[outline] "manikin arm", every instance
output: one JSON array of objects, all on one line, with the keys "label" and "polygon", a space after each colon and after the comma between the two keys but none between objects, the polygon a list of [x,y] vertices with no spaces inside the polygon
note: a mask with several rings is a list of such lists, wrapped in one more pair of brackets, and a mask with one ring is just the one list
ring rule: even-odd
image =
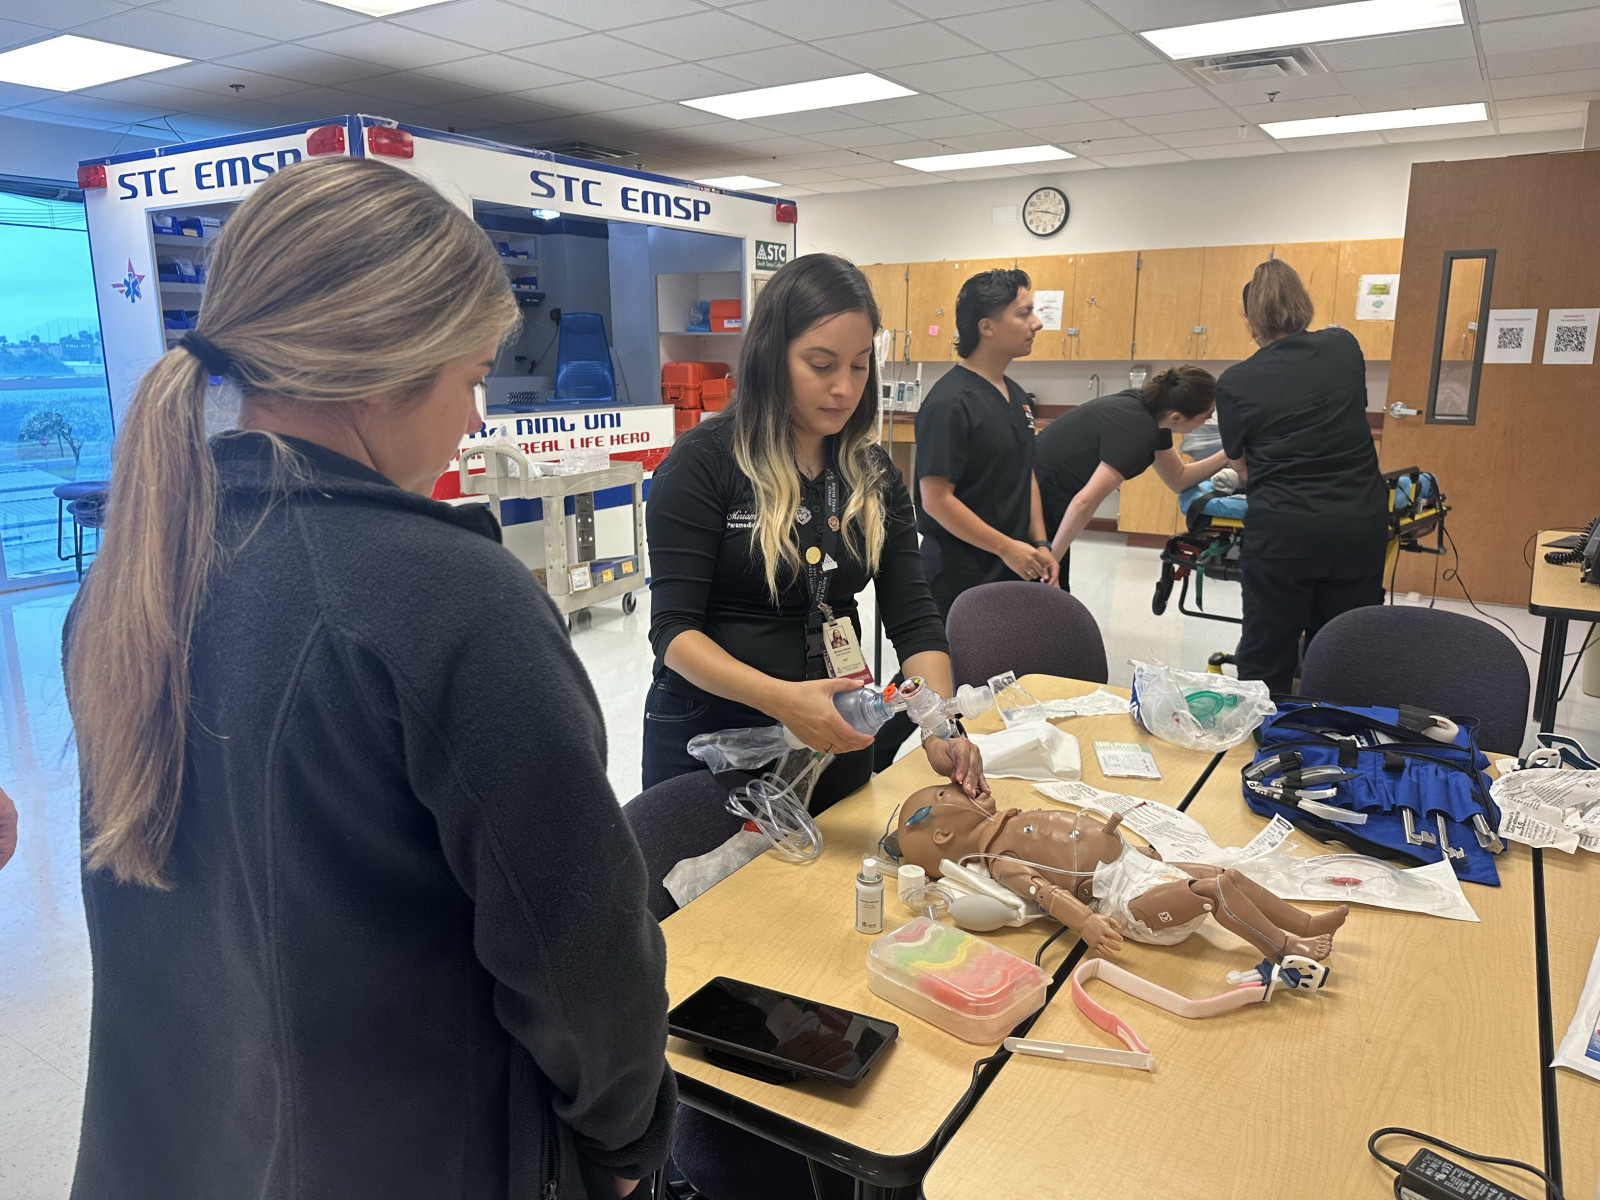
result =
[{"label": "manikin arm", "polygon": [[1050,882],[1038,871],[1018,861],[998,857],[987,860],[991,877],[1013,892],[1035,902],[1054,918],[1082,937],[1091,950],[1101,953],[1113,953],[1120,949],[1123,941],[1118,923],[1112,918],[1093,912],[1070,891]]}]

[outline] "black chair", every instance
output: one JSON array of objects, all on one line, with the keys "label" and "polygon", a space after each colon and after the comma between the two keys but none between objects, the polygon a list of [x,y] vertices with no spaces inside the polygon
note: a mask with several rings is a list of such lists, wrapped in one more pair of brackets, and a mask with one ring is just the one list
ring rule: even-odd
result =
[{"label": "black chair", "polygon": [[[682,1103],[676,1113],[672,1160],[679,1173],[704,1200],[814,1200],[810,1166],[804,1157]],[[743,820],[727,811],[724,803],[730,788],[738,786],[742,777],[700,771],[656,784],[625,805],[623,810],[643,853],[649,882],[648,907],[659,922],[679,909],[661,881],[677,862],[710,852],[739,830]],[[825,1200],[841,1200],[854,1194],[853,1180],[831,1169],[817,1168]]]},{"label": "black chair", "polygon": [[103,480],[98,481],[74,481],[58,485],[51,490],[58,501],[57,554],[59,560],[64,562],[75,556],[63,551],[63,536],[68,503],[96,493],[102,493],[108,490],[110,484]]},{"label": "black chair", "polygon": [[109,492],[103,487],[99,490],[86,492],[66,502],[66,511],[73,518],[74,560],[77,577],[81,580],[84,572],[85,544],[86,532],[92,530],[95,535],[94,550],[90,551],[90,558],[99,549],[101,532],[105,521]]},{"label": "black chair", "polygon": [[1518,754],[1526,738],[1530,701],[1530,676],[1522,653],[1506,635],[1484,621],[1457,613],[1409,606],[1371,606],[1348,611],[1328,622],[1307,646],[1300,675],[1300,696],[1343,705],[1417,706],[1445,715],[1476,717],[1480,750]]},{"label": "black chair", "polygon": [[1011,581],[980,585],[958,595],[950,610],[947,626],[955,685],[982,686],[991,677],[1009,670],[1021,675],[1041,673],[1102,683],[1110,680],[1104,646],[1097,623],[1084,605],[1068,592],[1036,582]]}]

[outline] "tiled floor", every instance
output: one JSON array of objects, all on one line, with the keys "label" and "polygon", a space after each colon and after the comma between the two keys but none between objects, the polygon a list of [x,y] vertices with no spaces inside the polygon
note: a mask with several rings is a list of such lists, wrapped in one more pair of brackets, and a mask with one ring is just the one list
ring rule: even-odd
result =
[{"label": "tiled floor", "polygon": [[[86,1059],[89,971],[78,878],[75,762],[59,671],[59,628],[73,594],[69,587],[0,596],[0,643],[5,651],[0,703],[5,737],[0,742],[0,783],[16,797],[21,811],[19,852],[0,878],[0,1200],[60,1200],[70,1185]],[[1158,570],[1156,551],[1126,548],[1118,538],[1088,535],[1073,550],[1073,584],[1103,629],[1114,682],[1127,682],[1129,659],[1136,656],[1199,670],[1213,650],[1232,648],[1233,627],[1179,615],[1174,607],[1159,619],[1150,613],[1150,596]],[[606,709],[613,788],[626,799],[638,792],[642,703],[651,668],[646,600],[627,617],[613,601],[580,618],[573,638]],[[1575,682],[1560,710],[1560,728],[1600,745],[1600,700],[1584,696]],[[1540,644],[1541,623],[1521,610],[1491,609],[1531,647]],[[1237,612],[1238,588],[1217,584],[1209,597],[1216,610]],[[885,647],[884,678],[896,669],[892,652]],[[1467,605],[1441,602],[1441,606],[1468,612]],[[1571,649],[1576,649],[1583,631],[1573,630]],[[1525,650],[1532,668],[1537,655]]]}]

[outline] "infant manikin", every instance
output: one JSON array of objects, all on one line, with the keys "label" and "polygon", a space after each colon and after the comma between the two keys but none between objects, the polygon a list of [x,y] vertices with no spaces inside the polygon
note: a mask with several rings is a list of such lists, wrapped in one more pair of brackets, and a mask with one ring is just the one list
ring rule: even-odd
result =
[{"label": "infant manikin", "polygon": [[1121,947],[1124,936],[1140,942],[1168,945],[1185,940],[1209,915],[1275,961],[1289,953],[1321,960],[1331,954],[1333,935],[1349,915],[1347,905],[1314,916],[1295,907],[1237,871],[1204,864],[1164,862],[1152,848],[1131,846],[1116,831],[1119,815],[1103,823],[1086,813],[1061,810],[996,810],[991,796],[968,797],[961,788],[947,784],[921,788],[903,804],[897,831],[902,861],[923,866],[930,878],[938,878],[941,859],[966,865],[980,863],[998,883],[1041,907],[1082,937],[1092,951],[1111,954]]}]

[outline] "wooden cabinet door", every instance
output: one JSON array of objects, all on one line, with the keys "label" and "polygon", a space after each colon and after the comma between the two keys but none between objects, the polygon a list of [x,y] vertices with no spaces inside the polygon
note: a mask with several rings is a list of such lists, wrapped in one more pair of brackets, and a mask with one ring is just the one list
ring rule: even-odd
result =
[{"label": "wooden cabinet door", "polygon": [[1138,262],[1137,307],[1133,354],[1142,360],[1186,360],[1194,357],[1201,338],[1198,332],[1205,250],[1201,246],[1140,252]]},{"label": "wooden cabinet door", "polygon": [[1062,361],[1070,358],[1072,350],[1066,330],[1071,325],[1075,269],[1073,258],[1065,255],[1019,257],[1015,265],[1029,275],[1034,293],[1053,290],[1063,292],[1060,328],[1055,330],[1041,329],[1036,335],[1029,361]]},{"label": "wooden cabinet door", "polygon": [[1138,291],[1138,253],[1133,251],[1085,254],[1074,256],[1073,292],[1066,347],[1075,360],[1129,360],[1132,356],[1135,310]]},{"label": "wooden cabinet door", "polygon": [[1340,324],[1335,315],[1342,242],[1306,242],[1289,244],[1278,244],[1273,249],[1273,257],[1285,261],[1299,274],[1312,300],[1314,313],[1310,328],[1315,329],[1332,324]]},{"label": "wooden cabinet door", "polygon": [[957,357],[954,351],[956,335],[955,311],[956,299],[962,284],[973,275],[990,269],[1013,267],[1014,258],[911,263],[909,268],[907,316],[912,361],[954,361]]},{"label": "wooden cabinet door", "polygon": [[1198,324],[1203,328],[1190,355],[1193,359],[1237,361],[1249,357],[1256,349],[1242,315],[1242,288],[1249,281],[1256,266],[1269,257],[1272,249],[1271,245],[1205,247],[1200,309]]},{"label": "wooden cabinet door", "polygon": [[1342,244],[1333,318],[1328,322],[1346,328],[1356,336],[1367,359],[1390,360],[1395,321],[1355,320],[1355,307],[1360,275],[1396,273],[1400,270],[1403,238],[1346,241]]},{"label": "wooden cabinet door", "polygon": [[1119,489],[1117,525],[1119,532],[1163,535],[1170,536],[1185,526],[1183,516],[1178,506],[1177,496],[1162,481],[1154,470],[1150,469],[1132,479],[1124,480]]},{"label": "wooden cabinet door", "polygon": [[904,263],[887,264],[871,264],[858,267],[868,280],[878,305],[882,328],[903,331],[907,330],[908,264]]}]

